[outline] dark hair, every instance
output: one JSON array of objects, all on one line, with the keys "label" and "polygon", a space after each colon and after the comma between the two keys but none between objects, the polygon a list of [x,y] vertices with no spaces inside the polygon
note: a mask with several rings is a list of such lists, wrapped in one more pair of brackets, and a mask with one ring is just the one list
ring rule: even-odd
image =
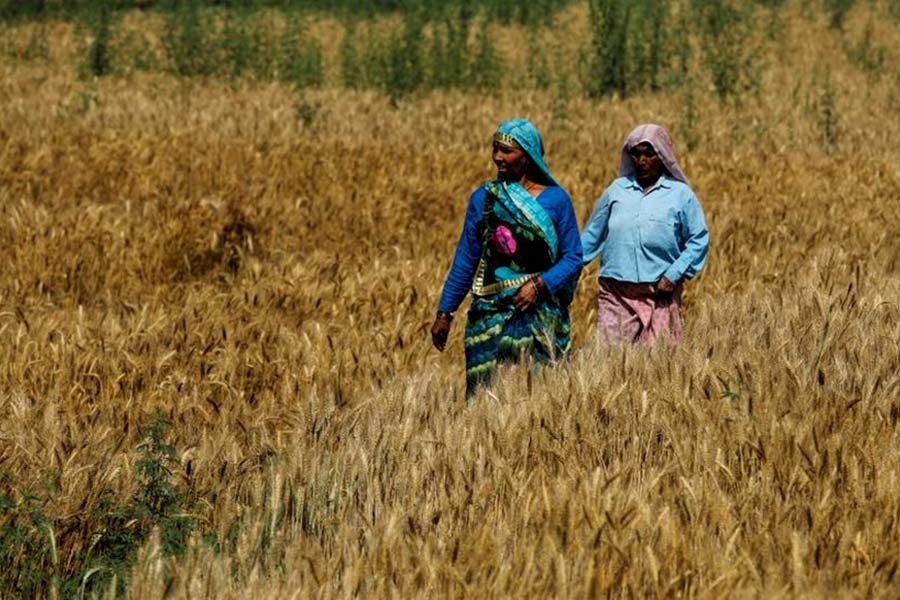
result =
[{"label": "dark hair", "polygon": [[557,185],[550,180],[548,176],[538,167],[536,162],[529,153],[525,151],[526,156],[528,156],[529,162],[526,172],[528,178],[536,183],[547,186]]}]

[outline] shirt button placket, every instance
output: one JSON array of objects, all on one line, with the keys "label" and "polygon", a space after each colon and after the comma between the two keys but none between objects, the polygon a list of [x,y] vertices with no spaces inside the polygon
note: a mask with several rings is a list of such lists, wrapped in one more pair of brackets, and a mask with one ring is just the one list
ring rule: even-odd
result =
[{"label": "shirt button placket", "polygon": [[637,204],[636,226],[634,227],[637,237],[636,243],[633,248],[635,272],[637,276],[638,281],[644,281],[644,275],[641,268],[640,250],[643,246],[643,232],[645,215],[644,212],[644,198],[643,189],[639,193]]}]

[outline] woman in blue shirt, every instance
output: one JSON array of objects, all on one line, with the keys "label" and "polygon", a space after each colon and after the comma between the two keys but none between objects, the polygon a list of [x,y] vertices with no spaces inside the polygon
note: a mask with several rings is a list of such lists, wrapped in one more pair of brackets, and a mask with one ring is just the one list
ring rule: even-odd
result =
[{"label": "woman in blue shirt", "polygon": [[535,126],[525,119],[517,118],[501,124],[494,136],[492,157],[497,169],[497,178],[484,184],[471,194],[463,228],[451,267],[444,285],[436,318],[431,329],[433,344],[440,351],[444,351],[454,312],[471,289],[472,299],[468,310],[465,337],[467,393],[471,395],[479,384],[490,380],[499,362],[514,361],[526,356],[540,362],[552,362],[566,353],[570,348],[568,310],[582,266],[582,249],[576,220],[570,197],[552,176],[543,158],[543,143]]},{"label": "woman in blue shirt", "polygon": [[598,320],[598,333],[601,338],[623,341],[649,343],[662,336],[676,343],[682,338],[681,298],[684,281],[693,278],[704,266],[708,251],[708,231],[701,206],[676,160],[672,143],[666,131],[659,125],[644,124],[632,131],[623,144],[619,174],[598,201],[582,233],[585,264],[601,256]]}]

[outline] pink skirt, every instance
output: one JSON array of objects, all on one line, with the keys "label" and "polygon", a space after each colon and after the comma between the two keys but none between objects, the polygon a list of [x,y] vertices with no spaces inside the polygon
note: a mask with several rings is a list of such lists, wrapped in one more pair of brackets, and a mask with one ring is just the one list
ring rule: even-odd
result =
[{"label": "pink skirt", "polygon": [[651,283],[631,283],[601,277],[598,298],[598,337],[602,340],[647,344],[651,344],[660,339],[665,339],[676,344],[682,340],[682,328],[681,309],[683,284],[679,283],[671,294],[658,294]]}]

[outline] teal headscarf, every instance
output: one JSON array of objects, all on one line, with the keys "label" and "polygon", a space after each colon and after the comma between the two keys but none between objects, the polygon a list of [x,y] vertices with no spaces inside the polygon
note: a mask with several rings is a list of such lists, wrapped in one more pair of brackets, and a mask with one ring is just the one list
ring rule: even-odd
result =
[{"label": "teal headscarf", "polygon": [[535,125],[526,119],[517,117],[500,124],[497,131],[500,136],[495,136],[495,140],[504,135],[512,138],[528,155],[537,168],[550,184],[557,186],[559,185],[550,172],[549,168],[544,160],[544,146],[540,135]]}]

